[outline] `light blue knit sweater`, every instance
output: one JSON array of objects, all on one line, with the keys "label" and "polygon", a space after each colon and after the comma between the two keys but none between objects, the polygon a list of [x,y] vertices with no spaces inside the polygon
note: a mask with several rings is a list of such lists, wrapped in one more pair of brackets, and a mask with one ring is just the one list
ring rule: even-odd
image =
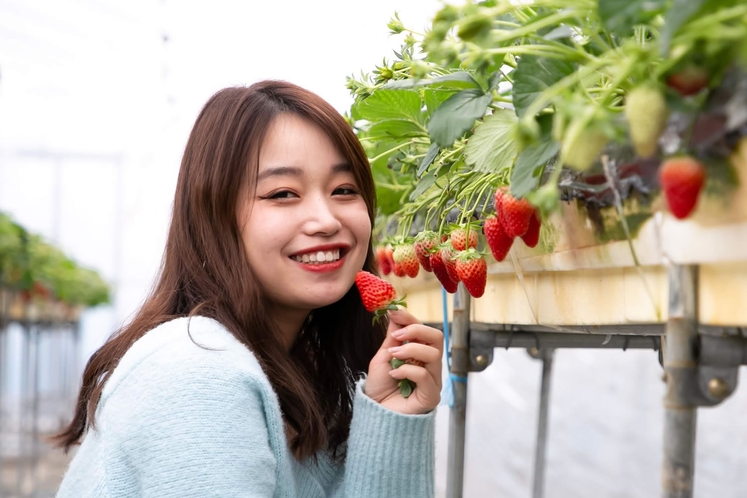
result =
[{"label": "light blue knit sweater", "polygon": [[[295,461],[286,443],[278,400],[254,355],[216,321],[202,317],[177,319],[153,329],[131,347],[106,383],[97,411],[96,429],[89,431],[69,467],[56,497],[60,498],[119,497],[216,497],[363,498],[432,497],[434,493],[434,412],[424,415],[404,415],[388,410],[366,396],[362,390],[364,380],[358,381],[345,465],[337,467],[323,451],[317,460]],[[187,325],[194,341],[217,352],[198,347],[189,337]]]}]

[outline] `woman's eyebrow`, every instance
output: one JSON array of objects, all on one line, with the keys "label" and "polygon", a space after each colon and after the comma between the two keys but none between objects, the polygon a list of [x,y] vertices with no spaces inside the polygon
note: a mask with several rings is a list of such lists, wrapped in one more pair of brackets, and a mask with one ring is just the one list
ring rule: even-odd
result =
[{"label": "woman's eyebrow", "polygon": [[[258,182],[264,179],[275,176],[303,176],[303,168],[292,166],[277,166],[275,167],[269,167],[265,169],[258,175],[257,180]],[[333,165],[331,168],[331,173],[351,172],[352,168],[350,164],[346,162]]]}]

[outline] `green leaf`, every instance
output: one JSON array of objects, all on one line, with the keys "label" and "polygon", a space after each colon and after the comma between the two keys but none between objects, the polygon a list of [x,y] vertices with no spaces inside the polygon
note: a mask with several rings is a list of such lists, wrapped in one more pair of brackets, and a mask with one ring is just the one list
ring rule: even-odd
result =
[{"label": "green leaf", "polygon": [[428,116],[432,115],[439,106],[451,96],[454,94],[455,90],[451,89],[436,89],[428,88],[423,90],[423,96],[426,106]]},{"label": "green leaf", "polygon": [[707,0],[673,0],[672,4],[665,15],[664,26],[662,30],[660,43],[661,47],[661,52],[664,57],[669,53],[669,47],[672,37],[676,34],[680,27],[692,18],[701,8],[705,4]]},{"label": "green leaf", "polygon": [[444,87],[458,89],[481,89],[480,85],[468,72],[460,71],[435,78],[421,79],[410,79],[394,80],[387,83],[381,88],[388,89],[397,89],[414,88],[423,86],[436,87],[434,88]]},{"label": "green leaf", "polygon": [[422,119],[421,111],[422,101],[420,96],[417,92],[409,90],[389,90],[379,89],[370,96],[358,102],[354,106],[354,115],[359,119],[364,119],[373,122],[389,119],[409,119],[418,122]]},{"label": "green leaf", "polygon": [[465,148],[464,152],[467,163],[475,166],[474,170],[489,173],[497,173],[513,164],[517,153],[517,148],[514,136],[517,123],[517,118],[514,112],[507,109],[495,110],[492,115],[485,117],[481,125],[477,127],[474,134],[469,140]]},{"label": "green leaf", "polygon": [[416,175],[417,177],[421,177],[431,164],[440,151],[438,144],[432,143],[425,156],[421,162],[418,168]]},{"label": "green leaf", "polygon": [[430,172],[423,177],[418,183],[416,187],[410,195],[409,200],[414,201],[420,196],[424,193],[435,183],[436,177],[434,172]]},{"label": "green leaf", "polygon": [[630,36],[635,25],[641,24],[653,19],[656,15],[661,14],[668,0],[599,0],[598,5],[599,16],[605,28],[613,34],[622,37]]},{"label": "green leaf", "polygon": [[390,215],[401,209],[401,200],[403,191],[395,186],[386,186],[378,182],[377,181],[376,188],[377,206],[383,214]]},{"label": "green leaf", "polygon": [[[522,151],[516,159],[516,163],[511,174],[511,193],[515,197],[520,198],[537,189],[542,178],[542,174],[548,161],[554,157],[560,149],[560,144],[551,139],[549,130],[545,130],[544,123],[541,123],[543,133],[540,139]],[[550,123],[550,127],[552,127],[552,119],[547,119]]]},{"label": "green leaf", "polygon": [[367,135],[373,137],[409,138],[416,137],[427,137],[428,135],[424,127],[418,123],[409,119],[387,119],[376,123],[367,130]]},{"label": "green leaf", "polygon": [[513,103],[517,116],[522,117],[526,110],[541,92],[574,72],[575,68],[571,63],[561,60],[526,55],[521,57],[513,74],[514,80],[512,91]]},{"label": "green leaf", "polygon": [[443,147],[450,147],[454,141],[462,136],[473,127],[476,120],[484,116],[488,106],[492,101],[492,96],[484,93],[480,90],[464,90],[453,95],[437,108],[430,120],[428,130],[432,141]]}]

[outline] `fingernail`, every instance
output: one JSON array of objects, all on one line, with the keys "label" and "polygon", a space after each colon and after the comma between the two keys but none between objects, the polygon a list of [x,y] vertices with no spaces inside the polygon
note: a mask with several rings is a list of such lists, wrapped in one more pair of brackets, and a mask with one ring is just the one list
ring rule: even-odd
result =
[{"label": "fingernail", "polygon": [[399,346],[395,347],[392,347],[387,350],[391,353],[395,353],[399,352],[402,348]]},{"label": "fingernail", "polygon": [[404,334],[404,333],[403,329],[399,329],[391,333],[394,338],[401,338]]}]

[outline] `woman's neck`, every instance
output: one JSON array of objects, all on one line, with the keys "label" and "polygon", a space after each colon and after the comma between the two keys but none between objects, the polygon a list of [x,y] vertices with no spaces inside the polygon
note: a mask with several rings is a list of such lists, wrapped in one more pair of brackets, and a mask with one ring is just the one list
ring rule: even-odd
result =
[{"label": "woman's neck", "polygon": [[281,334],[281,341],[286,351],[290,351],[305,323],[311,311],[301,310],[296,310],[282,309],[271,306],[269,310],[271,317]]}]

